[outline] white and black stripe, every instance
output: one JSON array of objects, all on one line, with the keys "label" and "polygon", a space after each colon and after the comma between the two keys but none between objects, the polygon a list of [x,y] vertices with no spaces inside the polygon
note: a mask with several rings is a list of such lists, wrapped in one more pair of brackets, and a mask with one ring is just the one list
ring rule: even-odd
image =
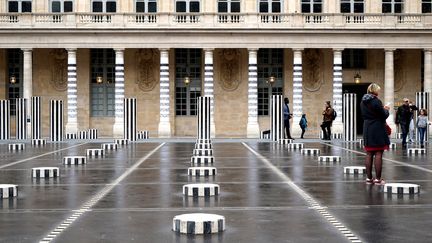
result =
[{"label": "white and black stripe", "polygon": [[39,139],[42,137],[41,130],[41,97],[31,97],[31,131],[32,129],[31,138],[34,139]]},{"label": "white and black stripe", "polygon": [[100,157],[104,156],[104,149],[87,149],[86,151],[86,155],[89,157]]},{"label": "white and black stripe", "polygon": [[196,144],[203,144],[201,143],[211,144],[212,142],[212,140],[210,139],[196,139]]},{"label": "white and black stripe", "polygon": [[77,165],[86,164],[87,162],[87,158],[84,156],[67,156],[63,158],[63,164],[66,165]]},{"label": "white and black stripe", "polygon": [[[161,123],[169,125],[170,121],[170,96],[169,91],[170,93],[169,72],[169,51],[164,49],[160,51],[160,123]],[[165,134],[168,135],[170,134]]]},{"label": "white and black stripe", "polygon": [[149,139],[149,131],[138,131],[137,136],[137,138],[138,140]]},{"label": "white and black stripe", "polygon": [[[332,133],[332,139],[343,139],[343,134],[341,133]],[[338,116],[339,118],[339,115]]]},{"label": "white and black stripe", "polygon": [[393,149],[393,150],[397,148],[396,145],[396,143],[390,143],[389,148],[389,149]]},{"label": "white and black stripe", "polygon": [[8,100],[0,100],[0,140],[9,140],[10,138],[10,101]]},{"label": "white and black stripe", "polygon": [[[77,110],[78,112],[77,105],[77,70],[76,53],[76,49],[67,49],[68,57],[67,70],[68,68],[67,85],[67,118],[68,123],[77,124],[78,121],[77,116]],[[75,131],[72,132],[76,132],[76,129]]]},{"label": "white and black stripe", "polygon": [[280,139],[279,141],[278,139],[278,144],[285,145],[289,144],[293,142],[293,139]]},{"label": "white and black stripe", "polygon": [[183,195],[187,196],[200,197],[207,197],[219,195],[220,189],[219,185],[215,184],[207,183],[204,183],[200,184],[188,184],[183,186]]},{"label": "white and black stripe", "polygon": [[91,140],[98,139],[98,130],[96,129],[88,129],[88,139],[93,139]]},{"label": "white and black stripe", "polygon": [[212,149],[212,144],[210,143],[199,143],[195,144],[195,149]]},{"label": "white and black stripe", "polygon": [[191,176],[202,177],[215,176],[217,173],[217,169],[214,167],[191,167],[189,168],[188,169],[188,175]]},{"label": "white and black stripe", "polygon": [[76,137],[78,137],[76,133],[67,133],[66,136],[67,141],[68,140],[73,140],[78,138]]},{"label": "white and black stripe", "polygon": [[17,186],[16,185],[8,184],[0,184],[0,199],[16,197],[18,196]]},{"label": "white and black stripe", "polygon": [[105,143],[101,145],[101,148],[104,150],[117,150],[118,148],[118,144],[116,143]]},{"label": "white and black stripe", "polygon": [[320,153],[320,149],[310,148],[303,148],[305,149],[301,149],[301,153],[305,155],[319,155]]},{"label": "white and black stripe", "polygon": [[82,139],[83,140],[88,139],[88,131],[79,131],[78,134],[78,139]]},{"label": "white and black stripe", "polygon": [[344,108],[343,117],[343,122],[344,130],[343,132],[345,141],[356,141],[357,139],[357,121],[356,117],[357,107],[357,98],[355,93],[345,93],[347,94],[343,94],[343,110]]},{"label": "white and black stripe", "polygon": [[57,167],[35,167],[37,168],[32,168],[32,177],[35,178],[55,178],[59,176],[59,168]]},{"label": "white and black stripe", "polygon": [[[334,122],[341,123],[342,123],[343,110],[342,109],[343,105],[342,100],[343,102],[342,91],[342,50],[333,50],[333,55],[334,53],[333,60],[333,108],[337,113],[338,114]],[[343,139],[341,138],[335,138],[338,139]]]},{"label": "white and black stripe", "polygon": [[42,146],[46,145],[46,140],[44,139],[32,139],[31,142],[32,145],[35,146]]},{"label": "white and black stripe", "polygon": [[271,110],[271,140],[276,142],[284,137],[284,133],[283,106],[282,108],[283,103],[283,99],[282,95],[273,95],[272,98],[271,105],[272,103]]},{"label": "white and black stripe", "polygon": [[23,150],[25,149],[25,144],[23,143],[17,143],[13,144],[8,144],[8,148],[10,151]]},{"label": "white and black stripe", "polygon": [[209,234],[223,232],[225,229],[225,217],[219,215],[211,214],[203,214],[186,214],[175,216],[173,219],[173,231],[176,232],[186,234]]},{"label": "white and black stripe", "polygon": [[288,146],[288,148],[293,149],[303,149],[304,145],[303,143],[289,143]]},{"label": "white and black stripe", "polygon": [[[420,115],[420,109],[426,109],[428,115],[429,117],[429,93],[427,92],[417,92],[416,95],[416,105],[418,109],[418,111],[416,111],[415,122],[417,121],[417,117]],[[424,137],[424,141],[428,141],[429,127],[428,128],[427,126],[425,135]],[[416,136],[416,140],[419,141],[420,137],[418,130],[419,129],[415,129]]]},{"label": "white and black stripe", "polygon": [[248,58],[249,61],[248,66],[248,124],[250,124],[254,125],[258,128],[258,86],[257,63],[257,50],[255,49],[249,49],[248,52],[249,53]]},{"label": "white and black stripe", "polygon": [[[303,113],[302,104],[302,87],[303,89],[302,80],[303,80],[302,73],[302,50],[294,50],[293,57],[293,113],[293,124],[299,124],[299,122]],[[294,126],[293,129],[297,129],[297,126]]]},{"label": "white and black stripe", "polygon": [[[207,50],[204,50],[205,54],[204,67],[204,96],[206,97],[210,97],[210,126],[214,125],[214,80],[213,75],[214,77],[213,70],[213,50],[205,49]],[[211,130],[210,130],[210,132],[215,132]]]},{"label": "white and black stripe", "polygon": [[211,105],[211,97],[203,96],[204,97],[199,97],[197,98],[198,104],[198,132],[197,130],[198,139],[211,139],[211,110],[210,111]]},{"label": "white and black stripe", "polygon": [[124,94],[125,90],[124,81],[124,50],[122,49],[115,49],[115,116],[117,120],[121,120],[125,117],[123,117],[124,111]]},{"label": "white and black stripe", "polygon": [[136,105],[137,99],[135,98],[125,98],[124,101],[124,139],[126,139],[131,141],[135,141],[137,140],[136,131],[137,113],[137,109]]},{"label": "white and black stripe", "polygon": [[214,162],[214,157],[212,156],[192,156],[191,159],[191,163],[194,164],[213,164]]},{"label": "white and black stripe", "polygon": [[270,134],[271,134],[271,130],[270,133],[268,133],[265,134],[266,131],[261,131],[260,134],[260,139],[270,139],[271,138]]},{"label": "white and black stripe", "polygon": [[341,156],[319,156],[318,159],[319,162],[341,162]]},{"label": "white and black stripe", "polygon": [[212,156],[213,154],[213,149],[194,149],[193,151],[193,155],[200,156]]},{"label": "white and black stripe", "polygon": [[344,170],[344,174],[353,174],[355,175],[360,174],[366,174],[366,167],[364,166],[346,166],[348,167],[344,167],[343,172]]},{"label": "white and black stripe", "polygon": [[50,140],[53,141],[63,141],[63,131],[64,127],[63,114],[63,101],[61,100],[50,100]]},{"label": "white and black stripe", "polygon": [[426,149],[422,148],[408,148],[407,152],[408,154],[409,155],[426,154]]},{"label": "white and black stripe", "polygon": [[17,98],[16,101],[16,139],[20,140],[24,140],[27,139],[27,99],[23,98]]},{"label": "white and black stripe", "polygon": [[406,183],[388,183],[384,185],[384,192],[385,192],[389,194],[397,194],[401,195],[406,194],[416,194],[420,193],[420,186],[416,184]]},{"label": "white and black stripe", "polygon": [[115,139],[114,142],[118,145],[124,146],[129,144],[129,140],[127,139]]}]

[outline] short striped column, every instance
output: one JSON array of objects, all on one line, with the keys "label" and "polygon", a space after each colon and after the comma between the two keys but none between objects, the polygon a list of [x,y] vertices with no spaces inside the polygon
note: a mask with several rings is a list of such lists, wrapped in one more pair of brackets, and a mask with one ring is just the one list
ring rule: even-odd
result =
[{"label": "short striped column", "polygon": [[96,129],[88,129],[88,139],[93,139],[91,140],[98,139],[98,130]]},{"label": "short striped column", "polygon": [[135,98],[125,98],[124,101],[124,130],[123,135],[124,133],[124,139],[126,139],[130,141],[136,141],[137,139],[136,131],[137,113],[137,109],[136,105],[137,99]]},{"label": "short striped column", "polygon": [[210,137],[214,137],[215,133],[214,112],[214,87],[213,66],[213,49],[205,49],[204,52],[204,96],[206,97],[210,97]]},{"label": "short striped column", "polygon": [[[429,93],[427,92],[417,92],[416,95],[416,105],[418,109],[418,111],[416,111],[415,121],[417,121],[417,118],[420,114],[420,109],[424,109],[428,112],[427,113],[429,117]],[[429,125],[426,129],[426,132],[424,137],[424,141],[428,141],[429,127]],[[416,140],[419,141],[420,137],[418,130],[419,129],[415,129],[416,136]]]},{"label": "short striped column", "polygon": [[223,232],[225,229],[225,217],[219,215],[211,214],[193,213],[195,214],[186,214],[178,215],[173,218],[173,231],[178,233],[195,235],[198,234],[209,234]]},{"label": "short striped column", "polygon": [[271,140],[276,142],[277,141],[281,139],[283,139],[284,132],[283,113],[283,109],[282,107],[283,103],[283,99],[282,95],[273,95],[272,98],[271,105],[272,103],[271,110]]},{"label": "short striped column", "polygon": [[11,151],[24,150],[25,148],[25,144],[23,143],[16,143],[12,144],[8,144],[8,149]]},{"label": "short striped column", "polygon": [[302,53],[303,49],[293,49],[293,59],[294,57],[293,64],[293,120],[292,135],[297,136],[301,135],[301,129],[298,125],[300,121],[301,117],[303,113],[302,104],[303,100],[302,91],[303,87],[302,82]]},{"label": "short striped column", "polygon": [[9,140],[10,138],[10,101],[8,100],[0,100],[0,140]]},{"label": "short striped column", "polygon": [[63,107],[63,101],[61,100],[50,100],[50,141],[63,141],[63,112],[64,112]]},{"label": "short striped column", "polygon": [[42,138],[41,131],[41,97],[31,97],[31,138],[34,139],[40,139]]},{"label": "short striped column", "polygon": [[198,117],[197,115],[198,121],[198,132],[197,130],[198,139],[211,139],[211,105],[211,97],[207,97],[206,96],[202,97],[198,97]]},{"label": "short striped column", "polygon": [[138,131],[137,135],[137,139],[140,140],[149,139],[149,131]]},{"label": "short striped column", "polygon": [[87,162],[87,158],[84,156],[67,156],[63,158],[63,164],[66,165],[77,165],[86,164]]},{"label": "short striped column", "polygon": [[86,131],[79,131],[78,134],[78,139],[84,140],[88,139],[88,132]]},{"label": "short striped column", "polygon": [[117,150],[118,148],[118,144],[116,143],[105,143],[101,145],[101,148],[104,150]]},{"label": "short striped column", "polygon": [[59,176],[59,168],[57,167],[34,167],[36,168],[32,168],[32,177],[35,178],[55,178]]},{"label": "short striped column", "polygon": [[219,195],[220,190],[219,185],[215,184],[207,183],[202,183],[198,184],[188,184],[183,186],[183,195],[187,196],[200,197],[207,197]]},{"label": "short striped column", "polygon": [[343,123],[344,129],[343,133],[344,137],[344,141],[356,141],[357,139],[357,122],[356,115],[357,103],[357,98],[355,93],[345,93],[347,94],[343,94]]},{"label": "short striped column", "polygon": [[214,167],[189,167],[188,170],[188,175],[191,176],[202,177],[215,176],[217,173],[217,169]]},{"label": "short striped column", "polygon": [[0,184],[0,199],[16,197],[18,196],[17,186],[12,184]]},{"label": "short striped column", "polygon": [[46,145],[46,140],[44,139],[32,139],[31,142],[32,145],[35,146],[42,146]]},{"label": "short striped column", "polygon": [[17,98],[16,101],[16,139],[21,140],[23,140],[27,139],[27,122],[26,124],[27,116],[27,99],[21,98]]},{"label": "short striped column", "polygon": [[75,133],[66,133],[66,139],[69,140],[73,140],[78,138],[77,134]]}]

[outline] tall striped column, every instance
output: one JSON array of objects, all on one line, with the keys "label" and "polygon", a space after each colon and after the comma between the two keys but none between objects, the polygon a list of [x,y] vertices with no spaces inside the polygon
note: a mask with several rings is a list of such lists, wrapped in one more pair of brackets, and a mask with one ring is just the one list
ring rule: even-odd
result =
[{"label": "tall striped column", "polygon": [[197,137],[199,139],[211,139],[211,97],[204,96],[202,97],[198,97],[198,114],[197,119],[198,117],[198,121],[197,128],[198,126]]},{"label": "tall striped column", "polygon": [[293,108],[293,119],[292,134],[295,136],[299,136],[301,133],[301,129],[298,125],[300,120],[303,113],[302,106],[302,53],[303,49],[294,49],[293,52]]},{"label": "tall striped column", "polygon": [[42,138],[41,133],[41,97],[31,97],[31,130],[32,128],[31,134],[31,138],[34,139],[40,139]]},{"label": "tall striped column", "polygon": [[113,137],[124,137],[123,130],[124,122],[123,118],[124,112],[123,108],[125,84],[124,83],[124,49],[115,49],[115,120],[113,128]]},{"label": "tall striped column", "polygon": [[210,106],[211,124],[211,137],[215,137],[215,132],[214,111],[214,85],[213,64],[213,49],[206,49],[204,51],[205,55],[205,59],[204,86],[204,96],[211,97],[210,102],[211,102]]},{"label": "tall striped column", "polygon": [[61,100],[50,100],[50,141],[63,141],[63,124],[64,126],[63,117],[63,111],[64,113],[63,106],[63,101]]},{"label": "tall striped column", "polygon": [[[426,93],[432,94],[432,49],[424,49],[424,92],[428,92]],[[432,134],[432,126],[428,126],[428,135]],[[432,99],[429,99],[429,102],[428,107],[432,107]],[[429,119],[431,119],[432,117],[428,112]]]},{"label": "tall striped column", "polygon": [[27,139],[27,99],[23,98],[17,98],[16,101],[16,139],[20,140],[24,140]]},{"label": "tall striped column", "polygon": [[136,107],[137,99],[135,98],[125,98],[124,101],[124,139],[126,139],[132,141],[136,141],[137,139],[136,135],[137,111],[137,105]]},{"label": "tall striped column", "polygon": [[283,111],[283,96],[281,95],[274,95],[272,96],[271,105],[271,137],[272,141],[277,141],[284,138],[284,134]]},{"label": "tall striped column", "polygon": [[[416,112],[415,123],[417,120],[417,118],[420,114],[420,109],[426,109],[428,115],[429,117],[429,101],[430,97],[429,96],[429,92],[417,92],[416,95],[416,106],[417,106],[419,110],[417,111]],[[428,141],[428,137],[429,133],[427,128],[426,130],[425,139],[425,141]],[[417,141],[419,140],[419,136],[418,129],[415,129]]]},{"label": "tall striped column", "polygon": [[10,138],[10,101],[8,100],[0,100],[0,140],[9,140]]},{"label": "tall striped column", "polygon": [[[32,49],[30,48],[24,48],[26,49],[22,49],[23,53],[23,98],[30,100],[32,96],[32,79],[33,75],[32,68]],[[30,132],[31,128],[30,126],[31,126],[30,122],[27,122],[27,132]],[[28,106],[27,109],[27,115],[30,115],[31,111],[30,110],[30,106]],[[30,120],[29,118],[28,121]]]},{"label": "tall striped column", "polygon": [[357,121],[356,117],[357,111],[356,113],[357,103],[357,98],[355,93],[347,93],[343,95],[343,136],[345,141],[356,141],[357,137]]},{"label": "tall striped column", "polygon": [[170,92],[169,75],[169,49],[160,49],[160,119],[158,129],[158,133],[159,137],[171,137],[170,114],[170,95],[169,90]]},{"label": "tall striped column", "polygon": [[[384,89],[384,104],[388,104],[389,103],[393,105],[394,105],[394,49],[385,49],[385,59],[384,86],[383,91]],[[396,127],[394,119],[394,111],[395,110],[391,109],[389,111],[390,115],[387,119],[387,123],[392,129],[392,131],[396,131]]]},{"label": "tall striped column", "polygon": [[257,49],[248,49],[248,61],[249,59],[248,68],[248,112],[247,135],[248,138],[258,138],[260,135],[258,120],[258,94],[257,71]]},{"label": "tall striped column", "polygon": [[76,49],[67,49],[68,57],[68,62],[67,67],[68,71],[67,82],[67,114],[66,133],[78,133],[77,106],[77,72],[76,53]]},{"label": "tall striped column", "polygon": [[342,106],[342,49],[334,49],[333,52],[333,109],[337,112],[337,116],[333,123],[332,127],[333,133],[342,133],[343,129],[342,120],[343,113]]}]

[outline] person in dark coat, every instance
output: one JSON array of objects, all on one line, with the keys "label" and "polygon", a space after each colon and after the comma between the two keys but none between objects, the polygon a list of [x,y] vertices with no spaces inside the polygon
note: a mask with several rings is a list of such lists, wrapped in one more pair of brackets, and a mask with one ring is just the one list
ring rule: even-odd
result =
[{"label": "person in dark coat", "polygon": [[[366,167],[366,172],[367,176],[366,183],[370,184],[374,183],[380,185],[385,184],[385,181],[381,178],[382,170],[382,158],[384,150],[388,150],[390,142],[390,140],[386,130],[386,120],[389,115],[389,106],[383,106],[382,102],[378,98],[380,88],[377,84],[373,83],[368,88],[367,93],[363,96],[360,107],[363,119],[364,119],[363,130],[364,148],[367,153],[365,165]],[[376,178],[372,179],[372,165],[375,164],[375,172]]]},{"label": "person in dark coat", "polygon": [[286,135],[285,138],[290,139],[292,139],[290,132],[290,121],[288,121],[292,118],[292,114],[290,113],[289,104],[289,100],[288,98],[284,98],[283,110],[284,122],[284,126]]},{"label": "person in dark coat", "polygon": [[330,101],[326,101],[325,103],[325,107],[322,113],[323,117],[323,121],[321,125],[321,128],[323,132],[323,140],[331,140],[331,128],[334,116],[334,110],[331,106],[331,102]]},{"label": "person in dark coat", "polygon": [[404,103],[399,107],[398,107],[396,115],[396,119],[395,123],[400,126],[402,134],[402,147],[405,148],[407,143],[406,139],[409,133],[411,120],[413,119],[413,111],[418,109],[417,108],[417,107],[413,105],[410,106],[409,98],[405,98],[403,99]]}]

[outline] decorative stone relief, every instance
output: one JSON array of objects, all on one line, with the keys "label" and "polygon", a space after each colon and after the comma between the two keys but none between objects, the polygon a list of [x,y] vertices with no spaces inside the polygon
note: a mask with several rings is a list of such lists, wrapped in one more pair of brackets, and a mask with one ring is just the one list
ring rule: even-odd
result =
[{"label": "decorative stone relief", "polygon": [[321,70],[322,62],[322,58],[323,54],[320,49],[305,49],[303,57],[303,86],[306,90],[310,92],[314,92],[318,91],[321,87],[323,83],[323,71]]},{"label": "decorative stone relief", "polygon": [[404,62],[405,56],[403,51],[401,50],[395,50],[394,53],[394,92],[396,92],[401,91],[404,86],[405,75],[404,66]]},{"label": "decorative stone relief", "polygon": [[137,78],[135,82],[138,84],[139,89],[145,92],[152,91],[157,83],[157,76],[156,72],[159,70],[156,58],[158,57],[156,51],[152,49],[141,49],[136,52],[136,62]]},{"label": "decorative stone relief", "polygon": [[51,70],[51,77],[50,82],[54,89],[58,91],[63,91],[67,90],[67,51],[63,49],[55,49],[51,51],[50,50],[49,56],[50,55],[52,61]]},{"label": "decorative stone relief", "polygon": [[220,70],[219,77],[219,81],[223,89],[227,91],[233,91],[237,89],[240,83],[240,59],[240,51],[236,49],[222,49],[219,53],[220,58],[221,62],[219,70]]}]

